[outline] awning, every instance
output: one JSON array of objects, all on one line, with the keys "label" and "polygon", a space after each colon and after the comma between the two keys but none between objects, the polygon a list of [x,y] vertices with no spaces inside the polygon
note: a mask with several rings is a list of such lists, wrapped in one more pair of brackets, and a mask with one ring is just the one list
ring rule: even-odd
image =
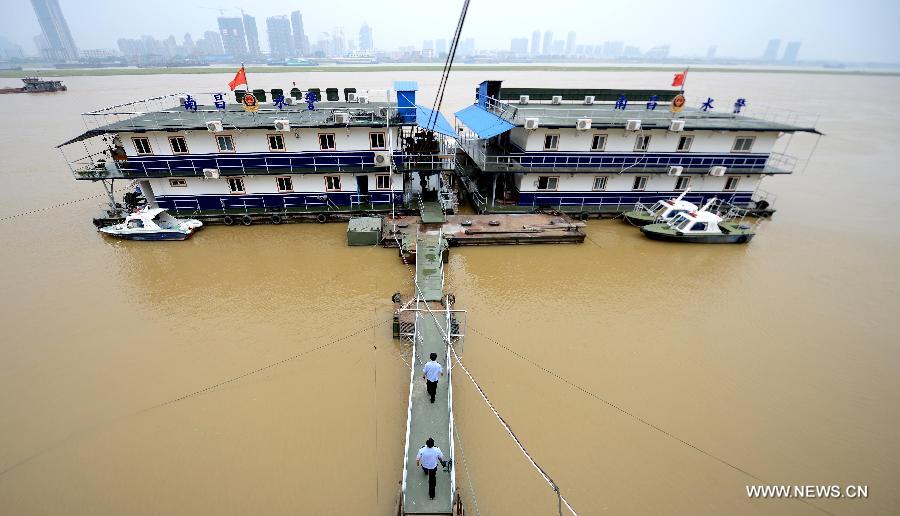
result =
[{"label": "awning", "polygon": [[462,122],[481,139],[486,139],[503,133],[512,129],[515,125],[475,104],[455,113],[456,118]]},{"label": "awning", "polygon": [[448,136],[453,137],[457,136],[453,128],[447,119],[439,111],[436,118],[431,115],[435,112],[431,109],[420,105],[416,105],[416,122],[419,127],[430,128],[436,132]]}]

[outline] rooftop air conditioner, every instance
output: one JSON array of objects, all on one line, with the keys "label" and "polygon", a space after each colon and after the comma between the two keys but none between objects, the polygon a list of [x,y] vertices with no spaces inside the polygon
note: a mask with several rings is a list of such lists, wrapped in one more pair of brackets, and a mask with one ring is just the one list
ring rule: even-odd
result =
[{"label": "rooftop air conditioner", "polygon": [[591,95],[587,96],[585,96],[584,100],[584,104],[586,105],[590,105],[594,104],[595,100],[595,96]]},{"label": "rooftop air conditioner", "polygon": [[296,100],[292,97],[288,96],[289,97],[283,97],[283,101],[285,105],[293,105],[295,101]]},{"label": "rooftop air conditioner", "polygon": [[203,177],[206,179],[217,179],[220,177],[219,170],[214,168],[207,168],[203,169]]},{"label": "rooftop air conditioner", "polygon": [[641,130],[641,120],[627,120],[626,125],[626,130],[631,131],[637,131]]},{"label": "rooftop air conditioner", "polygon": [[527,105],[529,102],[529,95],[520,95],[519,98],[519,104],[522,105]]},{"label": "rooftop air conditioner", "polygon": [[525,129],[530,130],[536,130],[539,126],[539,119],[537,118],[526,118],[525,121]]},{"label": "rooftop air conditioner", "polygon": [[348,124],[350,121],[350,117],[349,113],[339,112],[334,112],[334,119],[336,124]]},{"label": "rooftop air conditioner", "polygon": [[558,95],[554,95],[553,97],[552,95],[551,102],[552,104],[557,105],[561,104],[562,100],[562,96]]},{"label": "rooftop air conditioner", "polygon": [[685,126],[685,121],[683,120],[674,120],[674,119],[670,121],[669,131],[678,132],[683,131]]},{"label": "rooftop air conditioner", "polygon": [[283,132],[287,132],[291,129],[289,120],[286,119],[274,120],[274,127],[276,131]]},{"label": "rooftop air conditioner", "polygon": [[389,167],[391,162],[391,155],[390,151],[376,151],[374,154],[374,158],[373,162],[375,167]]},{"label": "rooftop air conditioner", "polygon": [[369,99],[369,98],[368,94],[364,94],[358,93],[356,95],[357,102],[362,103],[368,103]]},{"label": "rooftop air conditioner", "polygon": [[357,93],[353,92],[349,92],[351,93],[347,93],[346,98],[347,98],[347,102],[358,102],[358,98]]},{"label": "rooftop air conditioner", "polygon": [[669,166],[667,173],[667,175],[672,176],[678,176],[682,175],[683,170],[683,166]]},{"label": "rooftop air conditioner", "polygon": [[722,166],[712,166],[709,170],[709,175],[717,177],[720,177],[724,175],[726,171],[726,167]]},{"label": "rooftop air conditioner", "polygon": [[185,104],[187,100],[187,97],[183,95],[179,95],[178,98],[179,105],[183,107]]},{"label": "rooftop air conditioner", "polygon": [[208,131],[214,133],[223,131],[223,125],[222,121],[218,120],[210,120],[212,121],[207,121],[206,126]]},{"label": "rooftop air conditioner", "polygon": [[577,120],[576,129],[580,131],[585,131],[590,129],[592,124],[592,119],[588,118],[581,118]]}]

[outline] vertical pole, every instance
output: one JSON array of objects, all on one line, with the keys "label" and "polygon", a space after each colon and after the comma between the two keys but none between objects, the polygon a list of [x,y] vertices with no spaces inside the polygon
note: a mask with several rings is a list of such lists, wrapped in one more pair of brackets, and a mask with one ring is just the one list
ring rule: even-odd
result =
[{"label": "vertical pole", "polygon": [[491,195],[492,195],[491,200],[491,207],[494,208],[495,206],[496,191],[497,185],[497,174],[493,174],[493,185]]}]

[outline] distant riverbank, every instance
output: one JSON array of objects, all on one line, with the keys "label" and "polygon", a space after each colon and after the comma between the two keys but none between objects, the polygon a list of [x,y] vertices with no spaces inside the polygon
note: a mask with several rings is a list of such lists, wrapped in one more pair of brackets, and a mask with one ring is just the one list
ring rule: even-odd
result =
[{"label": "distant riverbank", "polygon": [[[131,75],[185,74],[203,74],[234,73],[236,66],[218,66],[212,67],[134,68],[37,69],[15,70],[0,70],[0,78],[20,78],[33,75],[45,77],[98,76]],[[642,71],[650,72],[673,71],[681,71],[685,67],[672,65],[626,66],[616,65],[584,65],[526,64],[482,64],[478,65],[463,64],[452,67],[458,71],[502,70],[507,71],[563,71],[567,72]],[[246,68],[248,73],[323,72],[373,72],[442,71],[442,65],[434,64],[385,64],[381,65],[291,66],[251,66]],[[717,67],[690,67],[691,73],[738,73],[837,75],[878,76],[900,76],[900,70],[841,69],[809,68],[768,68],[719,66]]]}]

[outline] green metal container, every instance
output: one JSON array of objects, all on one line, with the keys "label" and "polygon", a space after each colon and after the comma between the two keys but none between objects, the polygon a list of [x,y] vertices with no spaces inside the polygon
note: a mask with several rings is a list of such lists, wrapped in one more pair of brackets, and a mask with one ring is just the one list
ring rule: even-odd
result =
[{"label": "green metal container", "polygon": [[347,241],[349,246],[376,245],[382,241],[382,217],[357,217],[349,219],[347,233]]}]

